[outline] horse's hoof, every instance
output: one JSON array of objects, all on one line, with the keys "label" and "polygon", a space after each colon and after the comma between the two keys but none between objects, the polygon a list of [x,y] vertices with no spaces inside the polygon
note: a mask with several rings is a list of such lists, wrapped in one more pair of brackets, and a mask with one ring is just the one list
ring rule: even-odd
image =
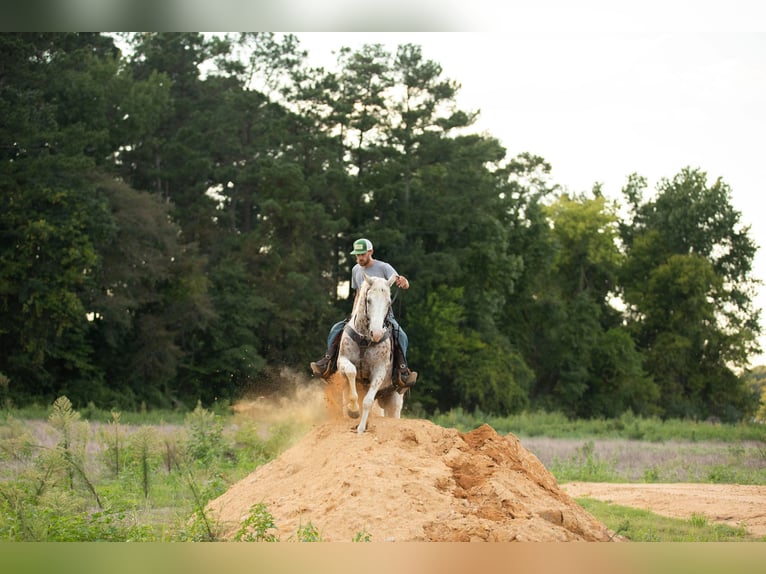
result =
[{"label": "horse's hoof", "polygon": [[360,414],[358,411],[356,411],[348,410],[347,412],[349,417],[353,419],[355,419],[359,418]]}]

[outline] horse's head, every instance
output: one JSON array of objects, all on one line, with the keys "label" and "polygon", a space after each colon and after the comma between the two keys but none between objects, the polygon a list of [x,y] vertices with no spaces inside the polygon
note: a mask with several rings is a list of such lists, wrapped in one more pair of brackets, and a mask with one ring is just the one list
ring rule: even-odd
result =
[{"label": "horse's head", "polygon": [[379,342],[385,334],[385,320],[388,314],[391,302],[391,295],[390,288],[396,278],[395,276],[387,280],[376,277],[371,277],[364,273],[364,278],[367,288],[365,294],[365,300],[366,314],[369,322],[370,338],[375,342]]}]

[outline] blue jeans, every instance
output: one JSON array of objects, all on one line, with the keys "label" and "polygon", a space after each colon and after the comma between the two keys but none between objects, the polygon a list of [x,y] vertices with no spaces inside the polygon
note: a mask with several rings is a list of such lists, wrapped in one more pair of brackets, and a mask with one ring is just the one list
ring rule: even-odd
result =
[{"label": "blue jeans", "polygon": [[[408,337],[397,321],[394,317],[392,312],[389,311],[388,320],[392,324],[393,332],[405,358],[407,353],[408,345]],[[335,338],[341,331],[349,320],[345,319],[333,325],[328,336],[327,343],[327,354],[330,355],[330,348]]]}]

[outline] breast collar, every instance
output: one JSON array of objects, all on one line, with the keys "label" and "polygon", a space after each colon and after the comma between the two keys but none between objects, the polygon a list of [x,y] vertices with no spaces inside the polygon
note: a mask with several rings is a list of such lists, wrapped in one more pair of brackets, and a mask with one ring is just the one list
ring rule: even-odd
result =
[{"label": "breast collar", "polygon": [[384,342],[391,336],[391,331],[390,326],[387,325],[384,336],[377,342],[375,342],[369,337],[358,333],[349,322],[345,325],[344,330],[355,343],[361,348],[371,347]]}]

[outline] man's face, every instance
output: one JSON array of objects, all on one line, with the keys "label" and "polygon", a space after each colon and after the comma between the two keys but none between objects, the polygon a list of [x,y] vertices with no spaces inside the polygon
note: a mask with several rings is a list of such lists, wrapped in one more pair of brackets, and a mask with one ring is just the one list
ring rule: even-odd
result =
[{"label": "man's face", "polygon": [[370,264],[372,255],[372,251],[368,251],[367,253],[361,254],[356,255],[357,262],[360,266],[365,267]]}]

